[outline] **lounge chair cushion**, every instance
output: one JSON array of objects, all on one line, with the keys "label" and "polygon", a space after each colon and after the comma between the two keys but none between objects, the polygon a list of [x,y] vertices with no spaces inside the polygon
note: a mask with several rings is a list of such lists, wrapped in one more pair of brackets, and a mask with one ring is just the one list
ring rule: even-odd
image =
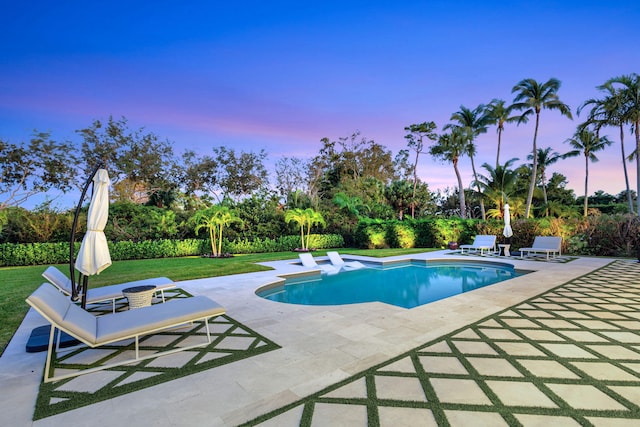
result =
[{"label": "lounge chair cushion", "polygon": [[96,317],[73,303],[49,284],[45,283],[27,298],[27,302],[58,328],[77,338],[92,347],[136,336],[145,334],[190,321],[224,314],[225,309],[207,297],[201,296],[173,300],[163,304],[159,304],[128,311],[108,314]]},{"label": "lounge chair cushion", "polygon": [[485,250],[495,250],[496,236],[494,235],[476,235],[472,244],[465,244],[458,246],[463,254],[464,249],[473,250],[480,250],[482,254]]},{"label": "lounge chair cushion", "polygon": [[[176,285],[172,280],[166,277],[152,278],[112,285],[89,289],[87,293],[87,303],[93,303],[110,300],[114,300],[123,297],[122,290],[131,287],[150,285],[155,286],[159,292],[167,289],[174,288]],[[53,266],[49,266],[42,275],[50,282],[57,287],[68,296],[72,295],[71,280],[57,268]]]},{"label": "lounge chair cushion", "polygon": [[560,255],[561,253],[562,238],[558,236],[536,236],[533,243],[531,247],[524,248],[520,248],[521,257],[524,257],[525,251],[529,256],[531,252],[536,253],[545,253],[548,259],[550,254],[555,255]]}]

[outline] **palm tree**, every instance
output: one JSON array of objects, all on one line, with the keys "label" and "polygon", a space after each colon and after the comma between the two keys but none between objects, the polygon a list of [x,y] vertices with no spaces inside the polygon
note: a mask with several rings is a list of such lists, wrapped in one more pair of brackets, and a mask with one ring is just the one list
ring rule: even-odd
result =
[{"label": "palm tree", "polygon": [[201,228],[207,228],[209,232],[212,248],[212,256],[222,256],[222,251],[223,229],[233,223],[241,223],[242,221],[237,215],[237,213],[226,206],[214,205],[209,208],[197,212],[194,218],[196,223],[195,233],[197,234]]},{"label": "palm tree", "polygon": [[479,184],[483,190],[483,194],[495,205],[497,210],[501,214],[496,214],[496,211],[489,211],[489,217],[501,217],[502,207],[512,193],[514,189],[517,178],[517,172],[511,169],[512,164],[519,159],[513,158],[495,168],[485,162],[482,166],[489,174],[485,176],[479,175]]},{"label": "palm tree", "polygon": [[450,134],[442,134],[438,139],[438,143],[430,148],[429,152],[432,156],[452,163],[454,168],[458,183],[459,194],[460,214],[462,218],[466,218],[466,205],[461,175],[458,168],[459,159],[466,151],[469,139],[465,132],[461,129],[453,128]]},{"label": "palm tree", "polygon": [[499,165],[499,161],[501,144],[501,137],[505,123],[512,123],[518,121],[518,116],[510,116],[512,112],[512,106],[505,106],[505,101],[500,99],[494,99],[487,105],[487,113],[492,123],[497,125],[498,141],[496,159],[496,169]]},{"label": "palm tree", "polygon": [[586,217],[588,208],[588,179],[589,173],[588,169],[589,161],[597,163],[598,159],[594,153],[602,150],[612,143],[607,137],[599,137],[593,132],[586,128],[581,129],[583,130],[578,130],[574,136],[566,141],[576,150],[568,152],[566,156],[576,156],[582,153],[585,157],[585,184],[584,205],[583,216]]},{"label": "palm tree", "polygon": [[[546,216],[549,216],[548,203],[549,205],[546,188],[546,172],[547,168],[555,163],[559,160],[569,157],[567,154],[560,154],[555,151],[551,152],[552,148],[548,147],[546,149],[537,149],[537,173],[540,177],[541,187],[542,187]],[[533,160],[533,157],[530,153],[527,158],[529,160]]]},{"label": "palm tree", "polygon": [[533,169],[527,199],[525,213],[525,217],[529,218],[534,190],[537,181],[536,177],[537,171],[537,139],[539,126],[540,112],[544,109],[557,110],[563,115],[572,119],[570,108],[558,98],[557,92],[561,84],[559,80],[552,78],[542,84],[533,79],[525,79],[516,84],[512,89],[512,93],[516,93],[512,107],[515,110],[524,112],[519,118],[518,123],[526,123],[530,115],[535,114],[536,119],[533,143],[531,153],[533,157]]},{"label": "palm tree", "polygon": [[288,223],[292,221],[296,222],[300,226],[301,242],[301,248],[303,251],[307,249],[305,245],[304,230],[305,232],[305,225],[307,221],[307,215],[303,209],[299,208],[290,209],[285,212],[285,222]]},{"label": "palm tree", "polygon": [[627,158],[625,153],[624,138],[624,121],[622,117],[625,105],[622,90],[615,88],[610,81],[596,88],[602,91],[604,91],[608,94],[602,99],[590,98],[577,108],[578,115],[585,106],[592,105],[587,119],[585,125],[594,125],[597,135],[602,126],[618,126],[620,136],[622,161],[627,199],[630,213],[634,214],[633,199],[631,193],[626,162]]},{"label": "palm tree", "polygon": [[[488,126],[491,122],[491,118],[487,113],[485,104],[481,104],[473,110],[460,105],[460,110],[452,114],[450,119],[458,124],[448,124],[443,129],[461,129],[467,137],[467,145],[464,151],[470,157],[475,183],[479,182],[474,162],[474,157],[476,153],[476,148],[473,142],[477,136],[486,132]],[[485,220],[486,216],[480,187],[478,185],[477,190],[480,196],[481,211],[482,219]]]},{"label": "palm tree", "polygon": [[[635,134],[636,146],[634,153],[630,156],[635,157],[636,163],[637,194],[640,194],[640,75],[633,73],[629,75],[625,75],[611,79],[606,83],[622,85],[621,94],[624,105],[620,119],[625,123],[630,123]],[[637,198],[637,212],[640,217],[640,195]]]},{"label": "palm tree", "polygon": [[321,213],[310,208],[306,208],[304,212],[307,217],[307,227],[306,246],[309,250],[310,233],[312,226],[319,225],[326,226],[326,223]]},{"label": "palm tree", "polygon": [[[408,180],[397,180],[390,183],[391,184],[385,188],[385,196],[390,204],[392,205],[397,212],[399,220],[403,220],[404,210],[408,207],[413,207],[415,203],[415,193],[413,192],[412,185]],[[414,212],[412,208],[412,213]]]}]

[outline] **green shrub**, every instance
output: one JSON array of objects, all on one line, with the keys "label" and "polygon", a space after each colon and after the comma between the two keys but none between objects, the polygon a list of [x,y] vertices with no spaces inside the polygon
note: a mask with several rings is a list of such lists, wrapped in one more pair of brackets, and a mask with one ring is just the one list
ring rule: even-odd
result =
[{"label": "green shrub", "polygon": [[[108,242],[110,253],[112,260],[148,259],[173,257],[198,256],[210,252],[210,240],[202,239],[188,239],[180,240],[160,239],[136,242],[129,240],[113,242]],[[69,243],[38,243],[20,244],[4,243],[0,244],[0,266],[18,266],[68,263],[70,254]],[[223,252],[234,253],[256,253],[290,251],[296,248],[299,243],[299,236],[282,236],[275,239],[266,238],[250,241],[246,239],[231,242],[225,241],[223,245]],[[311,246],[318,249],[337,248],[344,246],[344,240],[341,235],[332,234],[328,235],[312,235],[310,237]],[[80,242],[76,242],[74,251],[77,255],[80,246]]]}]

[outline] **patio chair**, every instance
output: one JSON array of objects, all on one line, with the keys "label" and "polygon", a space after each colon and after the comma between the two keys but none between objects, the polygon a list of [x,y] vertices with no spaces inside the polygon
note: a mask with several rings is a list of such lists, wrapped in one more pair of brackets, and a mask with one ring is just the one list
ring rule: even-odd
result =
[{"label": "patio chair", "polygon": [[[154,278],[141,280],[89,289],[87,292],[87,304],[102,302],[111,300],[112,304],[112,312],[115,312],[115,301],[123,296],[122,291],[126,288],[151,285],[156,287],[156,292],[159,292],[163,302],[165,302],[164,290],[176,287],[176,285],[170,278],[163,277]],[[61,292],[70,297],[72,294],[72,284],[70,279],[55,266],[49,266],[42,275]]]},{"label": "patio chair", "polygon": [[326,274],[330,275],[339,273],[339,269],[332,265],[322,264],[318,264],[310,253],[300,253],[299,257],[302,263],[302,265],[309,268],[320,269],[322,274]]},{"label": "patio chair", "polygon": [[524,248],[520,248],[521,259],[525,257],[525,252],[529,256],[533,253],[542,253],[546,254],[546,259],[549,260],[551,253],[552,257],[561,255],[561,250],[562,238],[557,236],[536,236],[533,243],[531,247]]},{"label": "patio chair", "polygon": [[358,261],[344,261],[337,251],[330,251],[326,253],[332,265],[338,269],[347,271],[350,270],[354,270],[358,269],[365,268],[365,265]]},{"label": "patio chair", "polygon": [[[205,296],[175,299],[164,304],[159,304],[132,310],[95,316],[73,303],[50,284],[44,283],[25,300],[32,307],[51,324],[47,356],[44,375],[44,382],[55,381],[110,368],[206,345],[212,342],[207,319],[224,314],[226,309]],[[135,339],[135,358],[128,359],[96,367],[50,377],[49,374],[56,330],[63,332],[92,348],[129,339]],[[143,356],[139,355],[139,338],[163,330],[192,323],[197,321],[204,321],[206,331],[206,342],[193,344]]]},{"label": "patio chair", "polygon": [[484,252],[487,251],[487,253],[496,252],[496,235],[476,235],[472,244],[465,244],[459,246],[461,252],[459,253],[463,254],[465,248],[469,254],[472,250],[476,252],[479,251],[481,255],[484,255]]}]

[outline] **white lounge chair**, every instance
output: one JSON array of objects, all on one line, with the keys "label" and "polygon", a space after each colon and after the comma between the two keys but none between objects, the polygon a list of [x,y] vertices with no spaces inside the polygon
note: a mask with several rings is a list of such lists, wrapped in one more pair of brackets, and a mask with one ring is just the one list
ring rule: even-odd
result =
[{"label": "white lounge chair", "polygon": [[545,253],[547,261],[550,257],[551,254],[553,257],[561,255],[562,238],[555,236],[536,236],[533,243],[531,247],[525,248],[520,248],[521,259],[525,257],[525,253],[529,256],[533,253]]},{"label": "white lounge chair", "polygon": [[[176,287],[175,283],[172,280],[165,277],[147,279],[89,289],[87,293],[87,304],[112,300],[112,311],[115,312],[115,301],[123,296],[122,290],[131,287],[151,285],[156,287],[157,292],[160,292],[163,303],[165,301],[164,290]],[[58,288],[63,293],[68,296],[72,296],[71,280],[57,268],[53,266],[49,266],[42,275],[52,284]]]},{"label": "white lounge chair", "polygon": [[324,264],[318,264],[310,253],[300,253],[299,257],[302,263],[302,265],[309,268],[320,269],[322,274],[328,274],[330,275],[339,273],[340,270],[332,265]]},{"label": "white lounge chair", "polygon": [[484,255],[484,252],[487,251],[487,253],[492,252],[496,252],[496,235],[476,235],[472,244],[467,244],[459,246],[461,253],[464,253],[464,249],[467,249],[468,254],[472,250],[476,251],[474,252],[480,251],[481,255]]},{"label": "white lounge chair", "polygon": [[347,271],[350,270],[354,270],[358,269],[365,268],[365,265],[358,261],[344,261],[337,251],[330,251],[326,253],[332,265],[338,269]]},{"label": "white lounge chair", "polygon": [[[95,316],[73,303],[48,283],[44,283],[26,299],[27,303],[46,319],[52,325],[49,340],[44,377],[44,382],[59,380],[147,359],[161,356],[209,344],[211,339],[208,323],[208,319],[225,313],[225,309],[214,301],[204,296],[175,299],[164,304],[158,304],[133,310],[107,314],[102,316]],[[135,358],[65,374],[49,378],[49,373],[56,329],[65,333],[92,348],[133,338],[135,342]],[[174,348],[140,357],[139,352],[139,337],[197,321],[204,321],[206,326],[206,342]]]}]

